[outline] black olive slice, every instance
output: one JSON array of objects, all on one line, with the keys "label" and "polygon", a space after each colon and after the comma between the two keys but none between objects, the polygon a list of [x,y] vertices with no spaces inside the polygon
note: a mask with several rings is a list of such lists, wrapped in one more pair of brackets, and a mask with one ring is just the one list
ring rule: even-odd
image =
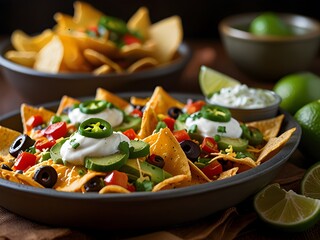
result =
[{"label": "black olive slice", "polygon": [[180,108],[176,107],[172,107],[168,109],[168,115],[174,119],[177,119],[178,117],[182,112],[182,110]]},{"label": "black olive slice", "polygon": [[34,145],[35,141],[36,140],[31,139],[27,134],[23,134],[19,136],[18,136],[12,144],[9,149],[9,153],[14,157],[17,157],[20,152],[20,151],[24,151],[28,148]]},{"label": "black olive slice", "polygon": [[153,154],[151,155],[145,160],[149,163],[160,168],[163,168],[165,164],[165,163],[164,159],[161,156]]},{"label": "black olive slice", "polygon": [[33,177],[34,180],[46,188],[51,188],[56,184],[58,177],[58,175],[56,171],[52,166],[49,166],[45,165],[47,166],[42,166],[37,169]]},{"label": "black olive slice", "polygon": [[185,140],[180,143],[180,145],[181,147],[185,153],[188,159],[190,159],[192,161],[196,161],[200,155],[201,151],[201,150],[198,144],[197,144],[191,140]]},{"label": "black olive slice", "polygon": [[86,192],[98,192],[102,189],[103,185],[103,181],[100,177],[96,176],[94,177],[87,182],[84,186]]}]

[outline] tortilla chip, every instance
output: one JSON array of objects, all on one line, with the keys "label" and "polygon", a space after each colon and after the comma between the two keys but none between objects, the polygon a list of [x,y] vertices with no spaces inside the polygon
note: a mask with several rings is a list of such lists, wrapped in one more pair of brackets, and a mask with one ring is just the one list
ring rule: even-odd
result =
[{"label": "tortilla chip", "polygon": [[97,88],[96,93],[95,99],[98,100],[104,100],[110,102],[116,106],[117,107],[123,110],[130,106],[130,103],[124,99],[110,92],[105,89],[101,88]]},{"label": "tortilla chip", "polygon": [[282,147],[290,138],[294,132],[295,132],[296,128],[291,128],[277,137],[270,138],[266,145],[263,148],[256,162],[258,163],[256,164],[260,164],[266,161],[276,154]]},{"label": "tortilla chip", "polygon": [[240,168],[237,167],[233,167],[235,168],[232,168],[223,172],[220,174],[218,179],[216,180],[219,180],[231,177],[237,174],[238,169]]},{"label": "tortilla chip", "polygon": [[71,34],[73,30],[76,30],[82,27],[77,23],[75,22],[74,21],[73,17],[63,13],[57,12],[58,13],[54,14],[54,19],[57,23],[57,24],[54,28],[55,32],[59,34],[60,33],[69,33]]},{"label": "tortilla chip", "polygon": [[29,133],[27,127],[26,123],[30,117],[34,116],[35,115],[40,115],[43,119],[44,122],[49,122],[51,118],[52,117],[56,114],[55,113],[42,107],[36,108],[32,106],[28,105],[24,103],[24,104],[21,105],[21,116],[23,128],[23,133],[27,134]]},{"label": "tortilla chip", "polygon": [[99,194],[114,193],[130,193],[130,191],[118,185],[108,185],[104,187],[99,191]]},{"label": "tortilla chip", "polygon": [[164,160],[165,164],[163,169],[171,174],[175,176],[178,175],[184,175],[188,176],[188,180],[191,181],[191,173],[189,165],[189,161],[181,147],[179,143],[176,139],[172,133],[169,128],[162,128],[159,132],[152,135],[142,140],[150,144],[150,154],[155,154],[161,156]]},{"label": "tortilla chip", "polygon": [[80,101],[74,98],[70,97],[66,95],[64,95],[61,100],[57,111],[56,113],[57,115],[61,115],[64,111],[66,108],[71,107],[75,104],[81,103],[80,102]]},{"label": "tortilla chip", "polygon": [[31,51],[17,51],[11,50],[5,53],[5,57],[11,61],[24,66],[32,68],[34,64],[36,58],[37,52]]},{"label": "tortilla chip", "polygon": [[274,118],[258,121],[246,123],[247,126],[249,126],[257,128],[261,131],[263,135],[265,140],[268,141],[269,139],[277,136],[279,132],[284,118],[284,114],[282,114]]},{"label": "tortilla chip", "polygon": [[157,60],[153,58],[149,57],[144,58],[140,59],[129,66],[127,70],[130,73],[139,71],[154,67],[158,65],[159,64]]},{"label": "tortilla chip", "polygon": [[204,183],[211,182],[211,181],[193,162],[189,160],[189,164],[192,176],[191,181],[189,185],[193,185],[200,184]]},{"label": "tortilla chip", "polygon": [[128,19],[127,25],[128,29],[133,32],[139,32],[143,38],[144,39],[148,39],[150,34],[149,31],[151,24],[151,22],[149,14],[149,10],[145,7],[140,7],[136,12],[134,15],[133,14],[129,20]]},{"label": "tortilla chip", "polygon": [[191,178],[187,175],[178,175],[170,178],[166,179],[163,181],[159,183],[153,187],[152,192],[157,192],[163,190],[173,189],[177,187],[185,182],[189,181],[190,179]]},{"label": "tortilla chip", "polygon": [[78,1],[74,2],[74,16],[73,18],[74,22],[84,27],[95,26],[96,26],[100,19],[104,14],[89,4],[81,1]]},{"label": "tortilla chip", "polygon": [[100,75],[107,74],[111,72],[112,72],[112,68],[108,65],[104,64],[105,65],[102,65],[99,67],[93,70],[93,74],[96,75]]},{"label": "tortilla chip", "polygon": [[10,147],[16,138],[21,135],[21,133],[17,131],[4,127],[0,125],[0,134],[1,138],[0,145],[0,162],[7,162],[14,159],[14,158],[9,152]]},{"label": "tortilla chip", "polygon": [[149,136],[152,135],[152,134],[156,127],[158,122],[158,119],[156,114],[153,108],[152,109],[148,103],[147,106],[144,111],[143,114],[141,123],[141,127],[138,133],[139,138],[141,139]]}]

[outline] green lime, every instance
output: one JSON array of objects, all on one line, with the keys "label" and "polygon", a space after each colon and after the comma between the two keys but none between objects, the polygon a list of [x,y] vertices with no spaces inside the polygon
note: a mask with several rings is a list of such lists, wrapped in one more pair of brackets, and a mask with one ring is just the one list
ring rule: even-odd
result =
[{"label": "green lime", "polygon": [[256,194],[254,201],[254,207],[258,214],[261,219],[270,225],[278,229],[286,231],[297,232],[303,231],[311,227],[320,220],[320,200],[311,198],[298,194],[291,190],[287,191],[281,188],[279,184],[275,183],[269,185]]},{"label": "green lime", "polygon": [[309,197],[316,199],[320,199],[320,162],[315,163],[315,164],[308,168],[302,180],[301,185],[301,193],[306,196]]},{"label": "green lime", "polygon": [[294,117],[301,127],[302,132],[301,139],[299,144],[299,148],[306,157],[309,162],[315,162],[320,161],[320,156],[318,151],[320,144],[320,98],[319,100],[313,101],[305,105],[297,111]]},{"label": "green lime", "polygon": [[294,115],[296,111],[306,104],[310,102],[320,98],[320,77],[310,72],[298,72],[300,73],[295,73],[287,75],[281,78],[275,85],[273,89],[282,99],[280,106],[283,109]]},{"label": "green lime", "polygon": [[283,36],[287,36],[292,34],[291,28],[276,14],[272,12],[265,12],[256,17],[250,24],[249,28],[249,32],[256,35],[268,35]]},{"label": "green lime", "polygon": [[241,83],[237,80],[232,78],[231,77],[224,74],[206,66],[202,65],[200,69],[199,78],[199,83],[202,93],[206,96],[214,92],[216,92],[223,88],[228,87],[232,87],[240,84]]}]

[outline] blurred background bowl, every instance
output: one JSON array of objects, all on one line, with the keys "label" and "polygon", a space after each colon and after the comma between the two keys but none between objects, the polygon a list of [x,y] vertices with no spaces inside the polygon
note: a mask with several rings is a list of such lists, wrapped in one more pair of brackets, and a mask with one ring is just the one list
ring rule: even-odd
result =
[{"label": "blurred background bowl", "polygon": [[236,66],[245,73],[253,77],[257,80],[262,80],[275,81],[287,74],[307,69],[318,53],[320,40],[320,26],[319,22],[311,18],[299,15],[287,13],[275,13],[294,30],[294,34],[289,36],[258,36],[248,32],[250,23],[262,12],[244,13],[227,17],[221,20],[218,27],[221,39],[229,57],[233,60]]},{"label": "blurred background bowl", "polygon": [[165,88],[175,90],[176,82],[180,77],[184,69],[191,58],[191,52],[190,48],[186,43],[182,43],[179,48],[177,53],[177,57],[169,63],[159,66],[133,73],[113,73],[102,75],[94,75],[90,73],[61,73],[55,74],[42,72],[17,64],[6,59],[4,55],[7,51],[13,49],[9,39],[4,39],[0,45],[0,64],[2,68],[2,72],[5,78],[20,94],[24,99],[33,104],[38,104],[49,101],[58,100],[64,95],[76,97],[95,95],[96,89],[101,87],[113,92],[122,91],[120,92],[133,91],[142,91],[153,90],[155,86],[160,85]]}]

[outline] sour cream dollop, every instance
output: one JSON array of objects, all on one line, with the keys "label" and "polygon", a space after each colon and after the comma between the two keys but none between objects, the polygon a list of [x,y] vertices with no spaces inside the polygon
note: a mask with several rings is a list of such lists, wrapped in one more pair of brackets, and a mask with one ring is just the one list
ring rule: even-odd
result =
[{"label": "sour cream dollop", "polygon": [[[192,116],[195,114],[193,114],[186,119],[186,125],[187,129],[190,129],[193,125],[197,125],[197,133],[198,133],[204,137],[212,137],[218,134],[219,135],[234,138],[240,138],[241,134],[242,134],[242,130],[238,121],[233,118],[229,119],[231,120],[227,122],[218,122],[212,121],[202,117],[198,118]],[[225,132],[218,131],[222,126],[225,130]]]},{"label": "sour cream dollop", "polygon": [[123,121],[124,117],[123,114],[124,113],[119,110],[115,108],[107,108],[100,112],[95,114],[86,114],[82,112],[81,112],[80,108],[76,108],[69,112],[68,116],[71,122],[71,123],[75,124],[80,123],[90,118],[100,118],[105,120],[110,123],[111,126],[114,127],[120,125]]},{"label": "sour cream dollop", "polygon": [[233,87],[223,88],[218,92],[213,94],[207,101],[211,104],[217,104],[221,106],[230,107],[249,108],[247,109],[254,108],[260,108],[268,106],[274,103],[276,99],[274,95],[271,91],[267,90],[254,88],[250,88],[246,85],[237,85]]},{"label": "sour cream dollop", "polygon": [[[107,156],[119,152],[118,147],[120,143],[124,141],[128,142],[129,146],[131,146],[129,138],[120,132],[114,132],[111,136],[104,138],[100,139],[85,137],[77,132],[69,138],[67,141],[63,143],[60,150],[60,154],[64,162],[68,162],[74,165],[79,165],[83,166],[85,157],[89,156],[94,157]],[[77,148],[73,148],[74,143],[80,144]]]}]

